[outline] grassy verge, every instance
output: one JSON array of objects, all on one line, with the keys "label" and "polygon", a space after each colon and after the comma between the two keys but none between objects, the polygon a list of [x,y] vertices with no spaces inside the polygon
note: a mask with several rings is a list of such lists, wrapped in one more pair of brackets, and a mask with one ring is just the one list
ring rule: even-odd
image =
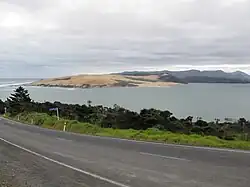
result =
[{"label": "grassy verge", "polygon": [[96,125],[85,123],[81,123],[77,121],[73,120],[66,120],[62,119],[58,121],[56,117],[52,117],[46,114],[38,113],[24,113],[12,118],[11,119],[25,123],[40,126],[46,128],[54,129],[59,130],[63,130],[64,125],[66,124],[66,131],[85,134],[100,136],[104,136],[121,138],[137,140],[151,141],[169,143],[189,145],[202,146],[215,147],[226,148],[241,149],[250,150],[250,141],[243,141],[237,140],[229,141],[223,140],[213,136],[204,136],[193,134],[192,135],[178,134],[164,131],[160,131],[156,129],[140,130],[136,130],[130,129],[126,130],[116,129],[102,128]]}]

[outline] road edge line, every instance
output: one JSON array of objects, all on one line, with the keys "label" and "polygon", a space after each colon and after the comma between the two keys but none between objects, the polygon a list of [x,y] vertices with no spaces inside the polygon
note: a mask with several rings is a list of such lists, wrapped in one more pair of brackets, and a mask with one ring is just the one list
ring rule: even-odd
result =
[{"label": "road edge line", "polygon": [[182,161],[186,161],[190,162],[192,160],[190,160],[183,158],[174,157],[161,155],[159,154],[155,154],[144,152],[140,152],[141,155],[143,155],[157,157],[169,159]]},{"label": "road edge line", "polygon": [[104,139],[110,139],[119,141],[132,142],[136,143],[145,144],[159,145],[169,147],[177,147],[190,149],[205,150],[209,151],[228,152],[239,153],[250,154],[250,150],[239,149],[214,147],[203,146],[193,145],[178,144],[163,142],[156,142],[152,141],[138,140],[122,138],[105,136],[94,135],[77,133],[71,132],[64,132],[60,130],[50,129],[37,126],[33,125],[28,125],[28,124],[12,120],[12,119],[5,118],[0,116],[0,120],[2,117],[2,119],[13,123],[13,122],[19,124],[17,125],[28,126],[34,128],[50,131],[69,134],[78,136],[95,138]]}]

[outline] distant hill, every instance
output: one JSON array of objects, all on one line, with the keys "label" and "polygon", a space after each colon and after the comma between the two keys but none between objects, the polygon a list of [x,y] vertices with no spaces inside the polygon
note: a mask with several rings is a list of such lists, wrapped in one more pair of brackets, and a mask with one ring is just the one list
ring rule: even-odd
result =
[{"label": "distant hill", "polygon": [[198,83],[250,83],[250,75],[243,72],[238,71],[231,73],[227,73],[221,70],[215,71],[201,71],[197,70],[179,71],[171,71],[166,70],[162,71],[137,71],[117,73],[112,74],[94,75],[82,75],[63,77],[50,79],[46,79],[34,82],[30,85],[37,86],[59,87],[78,88],[92,88],[99,87],[97,88],[108,87],[155,87],[172,86],[177,84]]},{"label": "distant hill", "polygon": [[183,83],[250,83],[250,75],[240,71],[238,71],[230,73],[225,72],[221,70],[211,71],[188,70],[186,71],[172,71],[165,70],[161,71],[146,71],[148,72],[143,71],[139,71],[125,72],[119,73],[120,75],[127,76],[143,76],[156,75],[160,77],[159,79],[172,82]]}]

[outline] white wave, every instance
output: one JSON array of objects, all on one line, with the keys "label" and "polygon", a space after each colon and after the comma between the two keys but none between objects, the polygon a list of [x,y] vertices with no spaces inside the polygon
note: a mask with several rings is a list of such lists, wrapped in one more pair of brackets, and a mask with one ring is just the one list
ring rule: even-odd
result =
[{"label": "white wave", "polygon": [[68,88],[66,89],[70,91],[71,90],[75,90],[75,88]]},{"label": "white wave", "polygon": [[19,83],[21,82],[17,83],[12,83],[0,84],[0,88],[9,87],[20,86],[32,83],[32,81],[28,82],[23,82]]}]

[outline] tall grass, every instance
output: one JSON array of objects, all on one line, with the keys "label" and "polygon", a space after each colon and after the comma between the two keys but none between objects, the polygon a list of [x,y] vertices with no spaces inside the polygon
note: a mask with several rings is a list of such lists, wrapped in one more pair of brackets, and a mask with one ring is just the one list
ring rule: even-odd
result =
[{"label": "tall grass", "polygon": [[23,113],[18,116],[10,118],[24,123],[40,126],[42,127],[59,130],[63,130],[64,125],[66,125],[66,131],[85,134],[100,136],[104,136],[121,138],[137,140],[149,141],[169,143],[189,145],[203,146],[214,147],[228,148],[241,149],[246,149],[250,150],[250,141],[233,140],[231,141],[223,140],[217,137],[211,136],[203,136],[195,134],[190,135],[173,133],[165,131],[161,131],[157,129],[139,130],[127,129],[127,130],[104,128],[98,126],[87,123],[83,123],[73,120],[67,120],[63,119],[57,120],[56,116],[50,116],[46,114],[40,113]]}]

